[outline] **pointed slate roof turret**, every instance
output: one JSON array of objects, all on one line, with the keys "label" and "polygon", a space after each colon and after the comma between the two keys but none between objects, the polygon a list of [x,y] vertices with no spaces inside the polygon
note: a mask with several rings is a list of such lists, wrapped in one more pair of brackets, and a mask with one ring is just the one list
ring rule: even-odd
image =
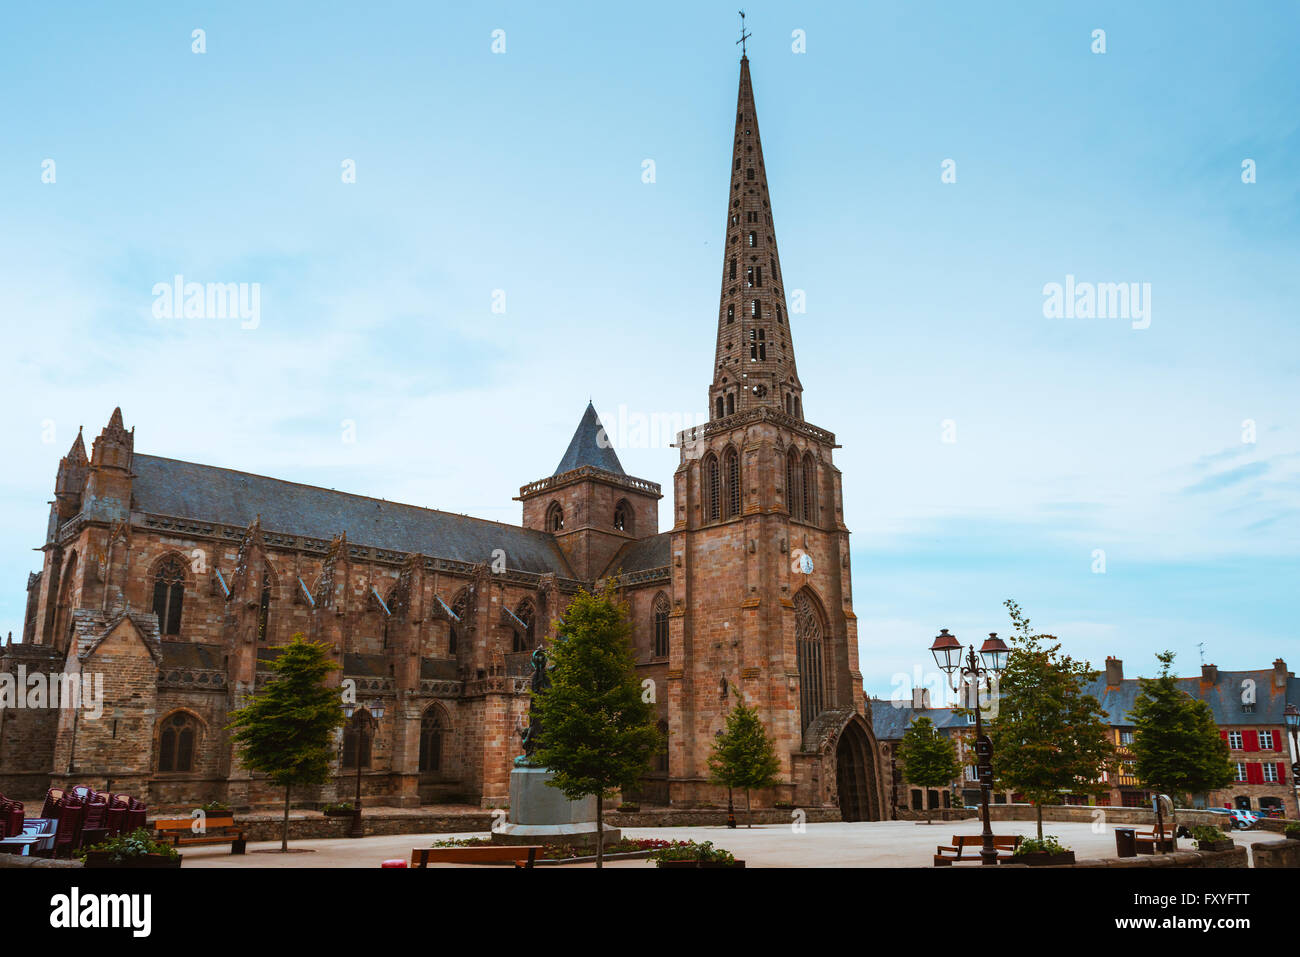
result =
[{"label": "pointed slate roof turret", "polygon": [[713,381],[708,392],[711,420],[764,405],[802,419],[801,385],[796,369],[783,276],[776,241],[748,59],[742,56],[728,197],[724,257]]},{"label": "pointed slate roof turret", "polygon": [[593,405],[590,401],[565,453],[553,475],[559,475],[586,465],[594,466],[618,475],[625,475],[608,435],[599,420]]}]

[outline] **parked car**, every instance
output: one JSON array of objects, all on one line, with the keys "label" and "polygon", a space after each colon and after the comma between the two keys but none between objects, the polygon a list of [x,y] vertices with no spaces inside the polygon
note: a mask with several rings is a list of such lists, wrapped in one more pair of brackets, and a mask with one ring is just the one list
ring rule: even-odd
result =
[{"label": "parked car", "polygon": [[1263,816],[1260,812],[1248,810],[1220,808],[1206,808],[1206,812],[1222,816],[1226,825],[1236,829],[1249,829],[1255,827]]},{"label": "parked car", "polygon": [[1253,822],[1249,823],[1245,822],[1239,815],[1249,814],[1253,812],[1238,811],[1225,808],[1206,808],[1205,811],[1212,814],[1221,819],[1220,828],[1225,830],[1238,829],[1244,829],[1250,827]]},{"label": "parked car", "polygon": [[1241,829],[1247,829],[1255,827],[1262,817],[1258,812],[1247,810],[1233,810],[1231,813]]}]

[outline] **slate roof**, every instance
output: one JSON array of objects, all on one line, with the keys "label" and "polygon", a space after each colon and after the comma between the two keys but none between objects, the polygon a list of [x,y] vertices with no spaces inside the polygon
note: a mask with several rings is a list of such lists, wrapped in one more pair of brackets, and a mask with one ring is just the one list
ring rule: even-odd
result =
[{"label": "slate roof", "polygon": [[618,475],[626,475],[591,402],[590,401],[561,461],[553,475],[559,475],[585,465],[595,466]]},{"label": "slate roof", "polygon": [[565,578],[575,578],[553,537],[545,532],[226,469],[136,453],[133,460],[133,508],[179,518],[246,526],[260,514],[264,530],[327,540],[345,531],[349,543],[472,563],[491,561],[494,549],[504,549],[507,568],[534,573],[553,573]]},{"label": "slate roof", "polygon": [[671,532],[664,532],[647,538],[627,543],[615,554],[601,577],[605,577],[649,570],[670,565],[671,547]]},{"label": "slate roof", "polygon": [[[1193,697],[1206,701],[1210,705],[1216,724],[1223,726],[1283,725],[1283,711],[1288,699],[1288,688],[1274,688],[1272,668],[1243,671],[1219,671],[1216,682],[1211,685],[1196,677],[1176,679],[1179,688]],[[1118,686],[1106,686],[1104,674],[1085,689],[1098,698],[1112,725],[1132,725],[1131,711],[1140,688],[1138,679],[1123,679]],[[1244,711],[1241,705],[1244,681],[1254,681],[1255,703],[1252,711]],[[1290,700],[1299,702],[1300,680],[1288,678]]]},{"label": "slate roof", "polygon": [[225,648],[221,645],[182,641],[163,640],[161,644],[162,650],[162,668],[167,669],[208,670],[225,670]]},{"label": "slate roof", "polygon": [[420,679],[456,680],[458,676],[457,661],[453,659],[445,659],[421,657]]},{"label": "slate roof", "polygon": [[919,709],[898,701],[873,698],[867,700],[871,708],[873,730],[877,739],[883,741],[901,740],[906,730],[917,716],[928,717],[936,728],[944,729],[969,728],[974,726],[968,724],[964,716],[955,715],[952,708],[933,708]]}]

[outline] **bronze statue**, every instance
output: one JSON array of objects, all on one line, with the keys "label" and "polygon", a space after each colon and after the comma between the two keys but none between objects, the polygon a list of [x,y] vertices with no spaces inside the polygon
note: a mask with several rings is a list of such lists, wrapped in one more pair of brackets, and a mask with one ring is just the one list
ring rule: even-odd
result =
[{"label": "bronze statue", "polygon": [[[520,730],[521,743],[524,749],[524,754],[516,757],[514,763],[518,767],[532,766],[532,759],[540,743],[542,727],[541,717],[536,712],[532,702],[530,703],[528,724]],[[545,650],[540,646],[532,652],[531,661],[533,672],[531,683],[531,689],[534,696],[541,693],[551,686],[547,666],[547,658]]]}]

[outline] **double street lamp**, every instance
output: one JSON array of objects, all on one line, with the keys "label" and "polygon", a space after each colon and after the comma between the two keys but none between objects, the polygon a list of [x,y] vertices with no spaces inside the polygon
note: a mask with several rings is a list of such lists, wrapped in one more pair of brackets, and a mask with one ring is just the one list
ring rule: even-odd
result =
[{"label": "double street lamp", "polygon": [[981,798],[982,844],[980,855],[982,865],[996,865],[997,851],[994,844],[989,815],[989,799],[993,784],[991,740],[984,734],[977,686],[982,678],[991,692],[993,675],[999,674],[1005,669],[1010,652],[1006,644],[992,632],[983,643],[977,655],[973,644],[969,646],[963,663],[964,648],[959,640],[944,628],[935,639],[930,649],[939,668],[947,674],[953,691],[957,692],[962,686],[976,689],[974,707],[976,726],[976,743],[977,767]]},{"label": "double street lamp", "polygon": [[[355,838],[362,837],[361,817],[362,807],[361,787],[362,755],[362,738],[363,730],[359,724],[354,729],[354,759],[356,767],[356,790],[352,826],[350,836]],[[384,716],[385,710],[381,700],[376,699],[368,706],[358,706],[354,703],[346,703],[343,709],[346,718],[351,721],[358,710],[365,710],[376,722]]]}]

